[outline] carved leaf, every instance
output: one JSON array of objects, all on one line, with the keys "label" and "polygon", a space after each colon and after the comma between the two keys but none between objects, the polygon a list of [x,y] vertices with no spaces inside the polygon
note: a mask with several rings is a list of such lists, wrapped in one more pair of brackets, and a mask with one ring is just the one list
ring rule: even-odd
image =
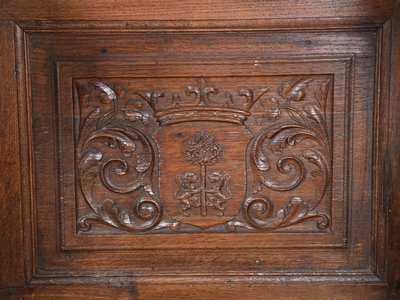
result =
[{"label": "carved leaf", "polygon": [[293,223],[299,220],[308,214],[308,205],[304,203],[302,199],[298,197],[294,197],[286,207],[281,209],[277,212],[277,215],[273,225],[275,227],[281,226],[288,225],[287,223]]},{"label": "carved leaf", "polygon": [[96,128],[96,123],[98,123],[99,122],[95,122],[98,120],[101,113],[101,109],[98,107],[96,107],[96,108],[92,110],[84,121],[85,126],[84,127],[84,131],[86,131],[92,127]]},{"label": "carved leaf", "polygon": [[305,94],[304,89],[308,86],[307,84],[313,80],[311,79],[300,79],[300,80],[289,82],[283,82],[278,91],[279,95],[284,98],[289,100],[300,101],[304,98]]},{"label": "carved leaf", "polygon": [[89,172],[93,172],[92,168],[97,166],[99,164],[97,163],[101,161],[103,157],[103,153],[101,152],[97,149],[94,148],[87,151],[82,155],[80,167],[82,171],[83,176],[84,176]]},{"label": "carved leaf", "polygon": [[102,104],[109,104],[113,102],[116,98],[114,100],[109,94],[105,93],[101,92],[103,93],[99,93],[98,96],[97,96]]},{"label": "carved leaf", "polygon": [[108,84],[98,81],[91,81],[91,83],[97,88],[95,89],[100,91],[100,92],[97,96],[98,98],[102,104],[110,104],[116,101],[117,99],[117,97],[111,87],[107,85]]},{"label": "carved leaf", "polygon": [[322,115],[318,107],[315,106],[310,104],[308,104],[304,106],[304,110],[306,113],[308,118],[314,120],[320,127],[324,126],[324,120]]},{"label": "carved leaf", "polygon": [[306,125],[308,124],[307,120],[304,117],[302,113],[301,113],[296,109],[292,107],[288,106],[287,109],[288,114],[292,119],[298,123]]},{"label": "carved leaf", "polygon": [[268,148],[275,154],[280,155],[283,149],[290,145],[292,146],[300,142],[305,139],[311,139],[315,141],[320,144],[322,142],[319,138],[318,134],[314,131],[306,127],[299,125],[292,125],[280,124],[268,128],[266,132],[266,136],[269,140]]},{"label": "carved leaf", "polygon": [[114,109],[111,111],[109,111],[104,114],[103,115],[98,121],[97,124],[97,128],[99,128],[103,127],[107,125],[112,121],[116,114],[116,111]]},{"label": "carved leaf", "polygon": [[115,85],[113,89],[115,93],[117,99],[121,99],[125,97],[125,93],[121,86],[117,85]]},{"label": "carved leaf", "polygon": [[329,168],[325,156],[321,152],[316,149],[308,149],[303,152],[303,156],[307,159],[312,163],[318,166],[319,170],[316,170],[311,173],[316,192],[316,197],[315,195],[314,203],[311,208],[312,209],[318,206],[324,195],[327,187],[329,183]]},{"label": "carved leaf", "polygon": [[328,97],[331,84],[331,79],[329,78],[323,83],[322,83],[320,87],[320,91],[315,93],[316,98],[318,101],[321,107],[322,111],[325,111],[326,106],[326,102]]},{"label": "carved leaf", "polygon": [[147,126],[149,121],[149,114],[145,112],[140,110],[143,106],[143,104],[139,101],[132,99],[126,104],[124,112],[124,118],[129,121],[132,122],[139,120],[141,121],[143,125]]},{"label": "carved leaf", "polygon": [[267,101],[263,101],[262,104],[262,106],[266,108],[266,112],[267,112],[266,116],[269,121],[277,120],[280,118],[281,114],[281,112],[279,108],[279,104],[278,102],[275,98],[271,98]]},{"label": "carved leaf", "polygon": [[100,92],[97,96],[101,103],[104,104],[112,104],[112,108],[108,111],[101,117],[100,118],[97,123],[97,127],[103,127],[109,124],[115,117],[117,113],[118,106],[117,103],[117,97],[111,87],[111,85],[105,82],[97,81],[91,81],[90,83],[95,86],[96,90],[100,91]]},{"label": "carved leaf", "polygon": [[162,210],[160,204],[156,199],[149,197],[145,197],[135,200],[131,208],[131,211],[115,202],[114,200],[108,199],[104,200],[98,207],[98,214],[90,214],[81,218],[78,223],[82,231],[87,231],[91,229],[91,222],[95,221],[107,224],[114,227],[128,231],[135,231],[140,232],[149,230],[157,226],[162,217]]},{"label": "carved leaf", "polygon": [[[258,198],[250,198],[245,201],[242,207],[243,216],[247,223],[252,225],[255,228],[262,230],[269,230],[287,227],[302,222],[313,219],[317,219],[317,227],[320,229],[326,229],[329,225],[329,218],[325,215],[310,210],[308,204],[298,197],[294,197],[286,206],[278,210],[274,218],[270,216],[273,208],[271,200],[265,197],[260,197]],[[235,226],[240,226],[245,227],[239,222],[230,222],[226,225]],[[228,226],[227,230],[233,230],[235,229]]]}]

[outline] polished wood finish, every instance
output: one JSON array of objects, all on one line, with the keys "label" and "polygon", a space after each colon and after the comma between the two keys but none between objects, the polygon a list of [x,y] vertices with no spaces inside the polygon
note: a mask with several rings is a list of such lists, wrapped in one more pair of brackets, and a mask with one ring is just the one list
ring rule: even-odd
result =
[{"label": "polished wood finish", "polygon": [[183,1],[177,4],[174,0],[170,0],[161,2],[156,0],[147,1],[141,0],[137,1],[121,0],[114,1],[111,6],[108,1],[100,1],[85,3],[78,0],[73,0],[66,2],[55,2],[50,0],[42,1],[32,1],[19,0],[15,1],[2,1],[0,8],[0,17],[4,19],[43,21],[63,21],[67,20],[100,21],[146,21],[150,20],[163,21],[174,21],[178,20],[191,21],[204,20],[212,24],[216,20],[225,20],[229,21],[240,20],[274,20],[276,28],[280,21],[316,18],[321,20],[328,19],[338,19],[338,24],[340,24],[339,18],[360,19],[366,18],[370,20],[376,18],[382,20],[391,16],[392,3],[390,1],[358,0],[349,1],[341,0],[333,2],[328,0],[309,0],[298,2],[287,1],[283,3],[279,0],[263,1],[251,0],[239,2],[232,0],[224,1],[214,0],[205,2]]},{"label": "polished wood finish", "polygon": [[[17,55],[18,47],[14,42],[17,32],[13,22],[4,21],[0,23],[0,34],[2,41],[0,48],[0,53],[2,88],[0,90],[1,106],[0,113],[2,122],[0,135],[6,140],[0,149],[0,153],[2,158],[1,163],[1,180],[0,191],[1,195],[0,210],[3,216],[0,221],[1,231],[1,253],[2,269],[7,271],[1,272],[0,276],[2,285],[16,286],[24,284],[24,267],[23,246],[21,242],[23,238],[22,221],[23,223],[22,212],[23,193],[21,190],[21,185],[24,180],[21,175],[20,147],[19,118],[19,99],[18,94],[20,90],[19,83]],[[7,270],[15,270],[10,272]]]},{"label": "polished wood finish", "polygon": [[0,22],[1,130],[5,142],[1,148],[1,255],[0,294],[2,298],[59,299],[153,299],[157,298],[214,299],[331,299],[379,299],[400,297],[400,238],[397,233],[400,229],[397,147],[400,49],[400,6],[398,1],[247,1],[218,1],[173,3],[168,1],[116,1],[111,9],[109,1],[53,3],[20,0],[0,3]]},{"label": "polished wood finish", "polygon": [[389,95],[390,102],[389,107],[390,113],[388,119],[388,128],[389,128],[387,144],[388,150],[385,160],[387,169],[385,179],[385,188],[386,186],[384,197],[390,201],[387,204],[388,226],[388,234],[393,233],[393,238],[388,239],[387,259],[388,265],[387,275],[388,285],[391,289],[391,295],[399,296],[400,291],[400,261],[399,257],[400,241],[400,237],[398,233],[400,229],[400,204],[398,200],[399,194],[399,190],[392,187],[399,177],[399,172],[390,170],[395,169],[398,164],[398,156],[393,152],[399,135],[395,133],[399,125],[398,117],[393,113],[399,109],[399,103],[395,100],[400,98],[400,92],[398,88],[392,88],[400,81],[400,8],[400,3],[398,3],[393,15],[392,22],[392,44],[391,55],[390,96]]}]

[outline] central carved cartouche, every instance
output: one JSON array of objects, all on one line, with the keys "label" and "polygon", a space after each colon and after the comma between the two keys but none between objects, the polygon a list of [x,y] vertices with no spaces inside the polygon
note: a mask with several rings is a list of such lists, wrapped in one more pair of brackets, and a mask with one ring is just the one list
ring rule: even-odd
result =
[{"label": "central carved cartouche", "polygon": [[[221,159],[223,152],[222,146],[216,142],[214,137],[210,134],[205,132],[200,132],[193,138],[186,142],[184,152],[184,156],[187,162],[199,165],[199,176],[191,172],[176,175],[176,180],[178,184],[178,189],[174,197],[182,202],[182,214],[189,217],[192,207],[200,207],[200,216],[207,216],[207,207],[212,207],[218,211],[217,216],[224,216],[224,205],[232,196],[228,186],[231,178],[230,174],[223,174],[220,170],[207,175],[206,166],[215,164]],[[211,184],[211,188],[207,189],[207,183]]]}]

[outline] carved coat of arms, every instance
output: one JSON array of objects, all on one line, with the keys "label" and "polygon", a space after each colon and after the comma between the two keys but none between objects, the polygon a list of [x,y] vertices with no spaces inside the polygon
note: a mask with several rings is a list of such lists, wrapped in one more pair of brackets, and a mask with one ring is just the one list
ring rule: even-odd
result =
[{"label": "carved coat of arms", "polygon": [[[127,231],[172,230],[190,231],[195,230],[273,230],[313,221],[318,231],[329,228],[329,204],[324,201],[331,180],[330,161],[329,123],[326,116],[327,106],[331,91],[331,77],[324,78],[294,78],[283,82],[275,89],[257,83],[257,87],[240,86],[240,78],[235,81],[236,90],[221,92],[218,87],[202,77],[187,85],[181,93],[155,87],[155,83],[137,79],[131,85],[137,85],[134,92],[129,94],[121,87],[106,81],[98,80],[86,84],[79,81],[75,82],[76,94],[80,104],[79,135],[77,139],[77,165],[79,184],[83,200],[78,205],[82,211],[78,217],[78,229],[89,232],[95,222]],[[313,82],[316,87],[307,99],[306,91]],[[175,82],[182,82],[186,78],[176,78]]]}]

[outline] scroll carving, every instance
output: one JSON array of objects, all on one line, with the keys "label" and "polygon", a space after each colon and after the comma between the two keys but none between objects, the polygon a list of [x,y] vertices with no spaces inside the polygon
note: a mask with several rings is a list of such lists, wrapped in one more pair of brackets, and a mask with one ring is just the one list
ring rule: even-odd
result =
[{"label": "scroll carving", "polygon": [[293,197],[287,205],[277,211],[275,217],[271,218],[273,207],[272,201],[266,197],[260,197],[256,198],[248,198],[243,204],[242,209],[244,218],[247,224],[244,224],[240,222],[227,222],[227,230],[232,231],[238,226],[249,228],[248,224],[254,228],[262,230],[270,230],[287,227],[304,221],[316,219],[317,221],[317,227],[322,230],[328,228],[329,224],[329,218],[324,214],[320,214],[316,211],[312,211],[307,203],[298,197]]},{"label": "scroll carving", "polygon": [[[89,84],[96,88],[99,106],[91,105],[91,95],[85,92],[86,87],[76,80],[75,86],[82,105],[81,112],[89,111],[87,117],[82,119],[80,135],[77,148],[78,160],[79,185],[85,200],[92,211],[79,219],[79,229],[83,231],[90,231],[93,221],[107,224],[113,227],[129,231],[145,231],[154,228],[161,222],[163,215],[163,209],[159,199],[154,194],[152,183],[152,174],[154,167],[154,150],[148,138],[138,129],[122,122],[120,120],[132,122],[139,121],[143,126],[147,126],[149,115],[137,109],[141,107],[140,103],[125,99],[125,94],[121,87],[102,81],[93,81]],[[108,193],[102,192],[96,192],[100,187],[109,191],[110,198],[106,197],[100,200],[101,196]],[[128,195],[122,202],[112,198],[114,195]],[[135,196],[134,191],[143,190],[140,196]]]},{"label": "scroll carving", "polygon": [[78,228],[82,231],[90,231],[94,223],[104,224],[124,231],[141,232],[168,228],[185,232],[200,230],[219,231],[226,230],[231,231],[278,230],[300,224],[311,224],[315,230],[327,230],[331,223],[326,194],[331,182],[331,149],[328,105],[332,98],[332,76],[320,75],[313,78],[288,78],[284,81],[271,80],[275,85],[259,80],[253,89],[248,82],[237,86],[233,89],[221,92],[221,88],[202,77],[179,92],[172,87],[148,89],[136,79],[137,87],[129,91],[113,83],[101,80],[95,80],[88,83],[74,82],[76,96],[80,104],[79,133],[77,137],[77,168],[79,187],[87,209],[80,206]]},{"label": "scroll carving", "polygon": [[[325,110],[331,82],[330,78],[321,84],[320,89],[315,95],[318,105],[308,103],[304,105],[302,111],[292,106],[292,101],[299,102],[304,100],[305,90],[312,79],[302,79],[282,83],[279,89],[279,94],[286,102],[286,111],[293,122],[271,126],[261,132],[254,142],[251,154],[251,166],[254,177],[254,194],[259,193],[264,187],[277,191],[288,191],[296,188],[303,181],[307,171],[300,157],[290,156],[280,157],[275,170],[282,173],[292,174],[292,178],[286,181],[275,182],[269,176],[267,171],[271,171],[268,157],[264,152],[266,148],[275,155],[280,156],[286,147],[292,147],[308,139],[315,142],[313,147],[305,149],[302,153],[303,158],[317,167],[309,173],[315,189],[314,198],[306,201],[296,196],[289,201],[286,206],[278,210],[272,218],[273,204],[269,197],[261,196],[250,197],[243,203],[242,210],[243,217],[246,223],[255,228],[262,230],[268,230],[290,226],[311,219],[316,219],[318,229],[326,229],[329,225],[329,217],[315,210],[322,200],[328,186],[330,177],[330,149],[328,133],[323,113]],[[227,222],[227,230],[234,230],[234,226],[248,226],[239,222]]]}]

